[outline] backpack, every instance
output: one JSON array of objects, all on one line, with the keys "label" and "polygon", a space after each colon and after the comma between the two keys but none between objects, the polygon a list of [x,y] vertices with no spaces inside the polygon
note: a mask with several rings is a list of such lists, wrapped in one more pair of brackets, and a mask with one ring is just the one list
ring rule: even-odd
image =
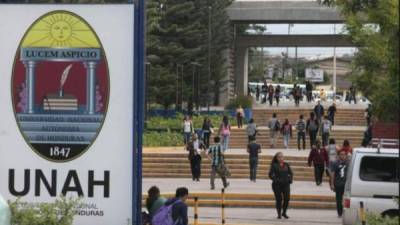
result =
[{"label": "backpack", "polygon": [[280,129],[280,124],[278,120],[275,122],[274,129],[275,131],[279,131]]},{"label": "backpack", "polygon": [[323,125],[323,132],[328,133],[330,132],[330,126],[329,122],[324,122]]},{"label": "backpack", "polygon": [[227,126],[226,127],[223,123],[222,126],[222,134],[225,136],[229,136],[230,134],[229,125]]},{"label": "backpack", "polygon": [[316,122],[314,121],[316,120],[309,120],[309,126],[308,127],[310,131],[314,131],[318,130],[318,126]]},{"label": "backpack", "polygon": [[297,124],[297,128],[299,132],[304,132],[305,126],[305,124],[303,120],[299,120]]},{"label": "backpack", "polygon": [[257,132],[256,127],[252,125],[249,124],[246,129],[248,136],[255,136]]},{"label": "backpack", "polygon": [[179,220],[175,222],[173,221],[172,214],[173,206],[178,203],[182,201],[180,200],[178,200],[173,203],[167,206],[167,205],[162,206],[156,213],[153,217],[152,220],[152,225],[176,225]]}]

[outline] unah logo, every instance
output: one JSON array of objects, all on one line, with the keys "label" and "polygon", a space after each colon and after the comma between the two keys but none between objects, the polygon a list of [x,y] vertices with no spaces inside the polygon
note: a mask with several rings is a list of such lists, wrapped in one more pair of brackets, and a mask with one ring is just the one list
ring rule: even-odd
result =
[{"label": "unah logo", "polygon": [[35,21],[26,32],[17,51],[13,68],[12,91],[13,105],[18,125],[26,141],[36,153],[50,161],[63,162],[72,160],[83,154],[95,140],[101,128],[107,109],[109,94],[109,78],[107,61],[101,44],[95,32],[84,19],[73,13],[65,11],[54,11],[44,15]]}]

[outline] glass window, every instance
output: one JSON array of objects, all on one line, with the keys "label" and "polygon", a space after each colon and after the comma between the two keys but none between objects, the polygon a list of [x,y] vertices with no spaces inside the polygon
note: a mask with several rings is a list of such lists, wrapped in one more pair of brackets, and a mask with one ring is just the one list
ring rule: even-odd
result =
[{"label": "glass window", "polygon": [[362,158],[360,172],[360,179],[364,181],[368,181],[389,182],[399,182],[399,162],[397,158],[389,157],[377,157],[367,156]]}]

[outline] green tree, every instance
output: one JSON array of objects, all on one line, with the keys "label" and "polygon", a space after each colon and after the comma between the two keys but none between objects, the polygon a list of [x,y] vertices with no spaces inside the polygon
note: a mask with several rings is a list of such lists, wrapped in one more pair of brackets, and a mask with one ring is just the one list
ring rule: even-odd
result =
[{"label": "green tree", "polygon": [[[176,102],[176,106],[179,110],[182,98],[184,102],[189,102],[189,110],[192,109],[194,97],[201,99],[203,105],[209,101],[207,92],[213,92],[213,103],[218,105],[219,94],[219,90],[222,85],[222,79],[226,74],[226,67],[225,63],[226,59],[224,52],[228,48],[230,39],[229,22],[225,9],[230,4],[230,0],[213,1],[195,0],[149,0],[147,4],[147,32],[146,45],[148,57],[154,55],[157,60],[149,60],[151,64],[151,71],[149,79],[149,99],[161,104],[166,108]],[[211,45],[211,80],[208,79],[208,50]],[[209,16],[211,16],[211,42],[209,42]],[[200,96],[193,92],[199,87]],[[195,80],[193,78],[193,70],[195,70]],[[193,66],[194,62],[198,66]],[[194,80],[196,86],[193,87]]]},{"label": "green tree", "polygon": [[353,80],[360,91],[372,101],[374,114],[379,119],[385,121],[399,121],[399,22],[399,0],[359,0],[355,1],[339,0],[320,0],[323,4],[334,5],[339,7],[346,21],[346,28],[354,44],[359,47],[353,62]]}]

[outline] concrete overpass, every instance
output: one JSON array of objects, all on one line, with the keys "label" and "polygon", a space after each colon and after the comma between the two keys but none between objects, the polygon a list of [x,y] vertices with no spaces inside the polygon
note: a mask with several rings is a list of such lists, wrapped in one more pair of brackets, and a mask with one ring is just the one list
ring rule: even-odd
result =
[{"label": "concrete overpass", "polygon": [[248,71],[248,48],[251,47],[354,47],[350,40],[344,35],[337,34],[333,35],[236,35],[235,24],[329,24],[342,23],[345,21],[337,9],[321,5],[316,0],[312,1],[302,0],[295,1],[247,0],[234,1],[227,11],[234,30],[234,41],[232,49],[229,52],[229,70],[227,90],[228,94],[225,99],[229,99],[235,95],[242,95],[247,93]]},{"label": "concrete overpass", "polygon": [[317,0],[311,1],[287,1],[255,0],[253,1],[235,1],[228,9],[228,13],[230,20],[234,23],[342,23],[343,19],[338,10],[318,4]]}]

